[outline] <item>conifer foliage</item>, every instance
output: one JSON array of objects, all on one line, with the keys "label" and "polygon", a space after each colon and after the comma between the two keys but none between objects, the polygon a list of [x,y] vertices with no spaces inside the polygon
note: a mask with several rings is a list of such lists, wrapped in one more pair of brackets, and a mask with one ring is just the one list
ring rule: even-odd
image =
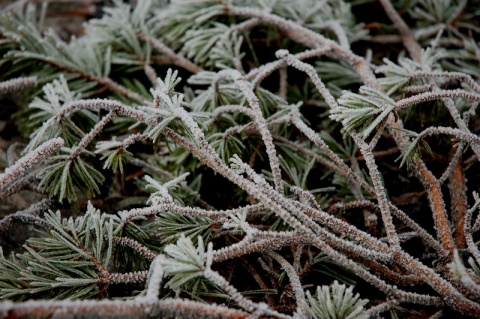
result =
[{"label": "conifer foliage", "polygon": [[[67,37],[46,26],[53,15],[74,11],[77,5],[97,6],[90,0],[44,2],[16,1],[0,12],[0,104],[13,99],[18,109],[9,123],[18,136],[0,151],[0,244],[0,314],[2,318],[46,317],[57,318],[327,318],[334,319],[439,317],[459,314],[474,317],[480,316],[480,222],[478,189],[480,149],[478,106],[480,101],[480,4],[478,0],[359,1],[337,0],[207,0],[137,1],[133,5],[117,0],[102,8],[102,14],[86,18],[80,35]],[[27,228],[26,239],[11,245],[10,236]],[[27,203],[25,207],[15,204],[15,198]]]}]

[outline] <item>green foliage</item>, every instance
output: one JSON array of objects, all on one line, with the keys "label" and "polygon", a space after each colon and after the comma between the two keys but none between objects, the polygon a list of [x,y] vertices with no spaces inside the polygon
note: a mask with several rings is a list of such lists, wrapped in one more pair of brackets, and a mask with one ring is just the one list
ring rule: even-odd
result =
[{"label": "green foliage", "polygon": [[76,187],[79,187],[82,192],[93,193],[100,193],[99,185],[104,181],[103,175],[91,165],[83,160],[80,156],[72,158],[72,149],[68,148],[62,148],[59,154],[52,156],[46,161],[45,165],[39,174],[41,180],[39,186],[47,191],[50,197],[57,196],[60,201],[66,198],[70,202],[74,201],[78,198]]},{"label": "green foliage", "polygon": [[[13,13],[2,15],[0,22],[0,29],[7,38],[2,44],[8,43],[14,47],[6,54],[5,58],[14,59],[25,66],[30,73],[32,65],[39,72],[44,75],[51,75],[52,71],[52,67],[67,70],[67,73],[73,74],[82,72],[98,76],[108,76],[110,68],[111,58],[111,48],[107,46],[97,45],[90,45],[89,37],[73,38],[68,43],[64,41],[52,30],[48,30],[43,33],[41,29],[44,16],[37,21],[35,10],[31,5],[24,15],[21,11]],[[33,65],[23,63],[33,60],[41,62]]]},{"label": "green foliage", "polygon": [[192,85],[210,85],[207,89],[195,91],[196,96],[190,103],[195,106],[195,111],[202,112],[212,112],[218,105],[239,104],[243,104],[240,92],[232,85],[230,80],[226,80],[222,79],[216,86],[211,85],[216,75],[214,72],[203,71],[190,77],[187,82]]},{"label": "green foliage", "polygon": [[184,43],[184,49],[187,53],[187,57],[193,59],[193,61],[202,65],[205,65],[209,59],[212,49],[222,38],[229,28],[223,24],[218,23],[214,23],[211,27],[207,29],[203,29],[191,30],[187,31],[183,39]]},{"label": "green foliage", "polygon": [[[452,25],[455,19],[458,19],[460,14],[464,10],[468,3],[468,0],[442,0],[438,1],[430,0],[419,0],[416,6],[410,10],[410,14],[418,21],[425,26],[429,25],[433,23],[444,23],[447,25]],[[472,24],[471,27],[475,27]]]},{"label": "green foliage", "polygon": [[391,95],[407,85],[415,85],[419,86],[428,84],[433,82],[440,86],[443,82],[442,79],[430,79],[424,78],[412,79],[412,75],[417,72],[426,71],[433,72],[438,71],[442,71],[439,61],[446,56],[444,51],[432,48],[427,48],[426,50],[422,50],[421,61],[417,62],[405,57],[399,59],[398,65],[387,59],[383,59],[385,64],[377,68],[375,72],[383,74],[385,77],[378,79],[378,84],[385,90],[387,95]]},{"label": "green foliage", "polygon": [[342,93],[342,88],[348,88],[354,85],[362,83],[357,73],[343,63],[338,63],[330,61],[316,61],[315,68],[320,78],[325,82],[327,86],[335,97],[340,97]]},{"label": "green foliage", "polygon": [[178,240],[176,244],[171,244],[165,247],[165,253],[169,258],[162,263],[166,274],[173,277],[168,281],[167,286],[175,290],[179,290],[187,283],[203,275],[203,271],[211,267],[212,261],[212,245],[209,244],[206,253],[203,239],[198,236],[198,244],[196,248],[191,239],[182,235]]},{"label": "green foliage", "polygon": [[146,189],[152,189],[154,190],[151,194],[149,199],[148,199],[147,203],[157,204],[164,203],[172,203],[174,200],[181,203],[180,198],[173,193],[171,195],[170,189],[177,188],[179,183],[185,180],[189,173],[185,173],[176,178],[163,184],[161,184],[157,181],[151,177],[146,174],[145,179],[147,182]]},{"label": "green foliage", "polygon": [[462,39],[463,47],[457,50],[449,50],[448,55],[452,60],[443,60],[442,66],[446,69],[460,72],[479,78],[480,76],[480,67],[477,62],[480,51],[480,45],[473,39]]},{"label": "green foliage", "polygon": [[353,129],[357,129],[362,132],[364,138],[368,137],[387,117],[394,109],[395,101],[390,98],[385,94],[375,89],[363,85],[359,90],[360,94],[353,93],[348,91],[344,91],[338,102],[340,106],[331,110],[331,118],[338,121],[341,121],[344,127],[343,130],[344,134]]},{"label": "green foliage", "polygon": [[330,286],[317,287],[316,293],[313,297],[307,290],[307,297],[310,304],[310,309],[312,317],[316,319],[363,319],[370,318],[363,308],[367,303],[369,301],[360,299],[358,294],[353,295],[353,287],[346,288],[346,285],[340,284],[335,280],[334,283]]},{"label": "green foliage", "polygon": [[38,97],[28,106],[35,111],[30,117],[29,126],[36,129],[30,135],[31,139],[25,150],[27,152],[32,150],[42,143],[56,137],[62,137],[68,146],[73,146],[83,137],[84,133],[78,124],[86,123],[90,124],[95,122],[99,119],[91,110],[81,110],[77,112],[76,123],[70,117],[59,116],[65,106],[80,98],[78,93],[71,92],[64,77],[61,75],[59,80],[55,80],[51,83],[44,85],[43,90],[45,95],[44,99]]},{"label": "green foliage", "polygon": [[110,48],[109,59],[113,65],[117,65],[142,66],[142,63],[149,63],[152,53],[152,48],[149,42],[139,39],[137,34],[141,33],[148,36],[154,34],[156,24],[153,13],[155,8],[151,0],[146,0],[138,3],[133,10],[129,5],[115,0],[115,6],[111,8],[104,8],[104,13],[101,18],[90,20],[85,31],[87,37],[93,38],[97,46]]},{"label": "green foliage", "polygon": [[408,137],[410,141],[404,145],[404,149],[401,156],[396,160],[401,159],[400,167],[407,163],[407,167],[411,167],[410,166],[415,158],[422,158],[421,147],[422,146],[431,154],[433,154],[431,148],[427,142],[420,136],[416,133],[408,130],[403,130]]},{"label": "green foliage", "polygon": [[236,154],[240,156],[245,148],[244,142],[240,139],[234,136],[228,132],[217,133],[211,134],[208,138],[210,145],[217,151],[224,162],[227,162],[229,158]]},{"label": "green foliage", "polygon": [[[472,215],[478,204],[478,195],[474,195],[475,204],[464,214],[456,210],[458,202],[468,205],[469,198],[455,198],[455,190],[471,188],[480,152],[477,110],[480,92],[478,0],[441,0],[395,1],[394,5],[411,30],[402,30],[383,1],[386,15],[398,25],[386,24],[383,14],[364,25],[363,13],[380,6],[370,1],[172,0],[163,8],[159,1],[137,1],[132,5],[116,0],[99,17],[86,19],[81,35],[68,37],[43,26],[57,11],[37,10],[32,4],[9,7],[0,13],[0,91],[19,104],[16,118],[22,137],[11,137],[2,125],[10,110],[1,114],[2,145],[0,162],[7,167],[0,177],[0,200],[14,194],[25,200],[23,190],[38,191],[51,206],[33,204],[25,210],[17,198],[0,203],[9,211],[0,221],[1,233],[26,222],[45,228],[29,237],[20,254],[0,255],[0,299],[19,301],[30,299],[100,299],[107,304],[110,292],[122,298],[117,304],[144,307],[134,315],[188,317],[188,310],[198,315],[252,317],[359,319],[390,310],[393,318],[398,303],[416,310],[421,307],[452,308],[464,314],[480,308],[472,293],[478,292],[479,252],[474,245],[480,225],[479,217],[464,229],[466,244],[448,260],[461,229],[450,230],[455,221]],[[419,178],[445,170],[437,186],[411,180],[412,161],[419,159]],[[448,176],[458,164],[468,178],[460,188],[452,184]],[[432,152],[425,137],[433,135],[443,156],[421,157],[423,150]],[[65,146],[40,154],[31,152],[56,137]],[[420,210],[432,213],[435,227],[424,230],[416,212]],[[455,280],[432,267],[431,251],[440,256],[438,270],[449,266]],[[442,135],[454,135],[466,150],[451,160],[455,141]],[[359,286],[371,308],[365,311],[367,302],[337,280]],[[417,294],[403,283],[412,279],[427,287]],[[414,191],[415,205],[399,206]],[[332,285],[317,287],[313,297],[307,289],[335,280]],[[22,154],[16,142],[22,139],[26,146]],[[418,245],[402,244],[414,236]],[[380,288],[371,294],[362,285]],[[87,202],[91,197],[104,213]],[[392,250],[402,258],[391,259]],[[88,301],[88,308],[101,304]],[[108,288],[119,283],[123,289]]]},{"label": "green foliage", "polygon": [[29,239],[25,246],[26,252],[17,256],[26,267],[21,266],[18,260],[13,257],[7,259],[2,255],[0,260],[3,271],[0,281],[0,298],[22,300],[28,295],[46,298],[68,299],[87,298],[97,296],[100,292],[102,285],[100,278],[110,266],[113,249],[113,220],[106,215],[101,213],[90,205],[85,215],[76,218],[62,219],[59,212],[55,213],[51,212],[45,215],[45,219],[48,223],[49,229],[45,231],[45,237]]},{"label": "green foliage", "polygon": [[220,69],[224,69],[235,68],[238,70],[243,70],[241,59],[245,56],[245,52],[241,52],[241,47],[244,41],[244,37],[240,36],[235,32],[230,32],[227,37],[224,35],[216,44],[209,55],[211,64],[215,67]]},{"label": "green foliage", "polygon": [[194,30],[198,27],[202,26],[212,19],[221,14],[223,10],[222,5],[214,0],[203,0],[199,1],[193,0],[186,0],[188,1],[176,2],[164,10],[160,11],[158,16],[157,16],[159,28],[158,32],[163,34],[167,43],[172,45],[174,50],[183,46],[184,42],[184,37],[189,30]]},{"label": "green foliage", "polygon": [[104,163],[103,169],[109,169],[111,168],[114,173],[117,172],[117,168],[119,169],[121,174],[125,173],[123,167],[133,158],[133,154],[124,147],[122,142],[116,141],[101,141],[97,143],[95,153],[100,153],[103,155],[100,160],[105,160],[105,165]]},{"label": "green foliage", "polygon": [[176,242],[183,235],[191,239],[194,244],[197,244],[198,238],[202,238],[203,242],[208,242],[211,236],[214,221],[208,217],[196,216],[182,215],[170,212],[163,212],[158,215],[153,222],[149,224],[150,232],[154,233],[162,239],[161,242],[164,244],[171,244]]},{"label": "green foliage", "polygon": [[[366,35],[366,31],[362,27],[362,25],[356,24],[356,20],[351,10],[351,6],[348,2],[328,0],[319,1],[311,0],[303,1],[301,5],[296,6],[287,0],[272,1],[273,5],[272,11],[282,17],[296,21],[309,28],[318,31],[323,31],[330,28],[329,23],[334,22],[339,23],[345,31],[350,41],[354,42],[361,39]],[[253,1],[260,3],[262,1]]]}]

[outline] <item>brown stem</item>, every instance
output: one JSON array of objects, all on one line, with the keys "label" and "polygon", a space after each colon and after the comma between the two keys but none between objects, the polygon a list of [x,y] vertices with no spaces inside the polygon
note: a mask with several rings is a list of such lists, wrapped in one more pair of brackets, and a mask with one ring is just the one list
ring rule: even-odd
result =
[{"label": "brown stem", "polygon": [[[454,230],[453,231],[453,236],[457,249],[463,249],[466,245],[466,240],[464,230],[464,217],[468,207],[466,193],[466,182],[463,167],[463,161],[461,156],[453,166],[453,169],[448,180],[448,187],[450,192],[451,202],[451,211]],[[452,153],[455,153],[454,149]]]},{"label": "brown stem", "polygon": [[[431,269],[427,267],[417,260],[400,250],[393,250],[393,257],[396,263],[408,272],[422,278],[443,297],[445,301],[448,305],[464,314],[480,313],[480,305],[466,298],[462,295],[447,281],[441,277]],[[184,147],[195,155],[207,165],[218,170],[223,175],[238,184],[243,188],[248,188],[244,181],[240,181],[237,177],[230,174],[230,172],[223,167],[223,163],[217,158],[208,158],[205,153],[189,143],[168,128],[162,132],[167,136]],[[307,238],[287,238],[283,238],[277,242],[268,240],[266,241],[255,242],[239,250],[234,256],[244,255],[249,249],[250,252],[267,250],[268,249],[277,249],[273,246],[278,246],[282,247],[297,244],[309,244],[303,241]],[[426,176],[421,180],[429,181],[431,186],[436,184],[439,187],[431,192],[434,195],[431,202],[435,204],[435,199],[440,198],[440,206],[444,209],[438,182],[432,174],[424,167],[423,171],[431,174]],[[224,255],[214,254],[213,260],[216,262],[230,258]],[[329,249],[329,254],[334,252],[328,245],[319,245],[324,249]],[[360,268],[355,269],[366,276],[369,273]],[[344,233],[352,233],[353,228],[351,227],[344,230]],[[367,241],[368,237],[362,236],[363,241],[374,244],[371,240]],[[450,232],[443,232],[438,228],[440,233],[451,237]],[[375,283],[380,287],[383,282],[377,280]],[[307,215],[308,207],[303,207]],[[342,257],[342,261],[347,263],[347,259]],[[348,263],[351,267],[355,263]],[[445,219],[445,225],[449,226]],[[337,224],[338,229],[342,225]],[[446,242],[443,237],[442,243]],[[373,275],[368,277],[372,279]],[[438,211],[433,211],[438,214]],[[356,230],[355,233],[359,234]]]},{"label": "brown stem", "polygon": [[90,74],[84,73],[80,71],[57,63],[48,59],[41,60],[42,61],[56,68],[61,71],[64,71],[69,73],[76,74],[82,78],[86,79],[88,81],[94,82],[103,86],[114,92],[118,93],[126,97],[137,101],[142,102],[146,100],[146,98],[137,93],[130,90],[124,87],[119,84],[108,78],[101,77]]},{"label": "brown stem", "polygon": [[433,214],[435,226],[437,232],[437,236],[445,250],[451,253],[450,256],[453,257],[453,251],[455,247],[449,224],[447,217],[447,214],[443,198],[440,184],[433,174],[427,169],[424,163],[417,159],[417,165],[415,165],[418,170],[416,173],[424,187],[427,191],[428,197]]},{"label": "brown stem", "polygon": [[[259,285],[262,289],[270,289],[270,288],[265,282],[256,269],[246,258],[242,257],[241,256],[240,260],[245,267],[251,274],[255,280]],[[272,295],[268,294],[267,296],[266,294],[268,306],[273,309],[275,303],[273,298]]]},{"label": "brown stem", "polygon": [[[430,205],[432,212],[436,231],[442,247],[450,253],[450,259],[453,255],[454,244],[447,217],[447,214],[444,203],[440,183],[432,173],[419,158],[415,158],[412,167],[412,172],[420,181],[427,192]],[[394,121],[389,119],[389,124],[391,128],[390,132],[395,140],[397,145],[399,145],[402,151],[405,147],[407,137],[399,131],[404,127],[401,120]]]},{"label": "brown stem", "polygon": [[239,16],[246,16],[252,18],[259,18],[263,23],[272,24],[278,27],[286,36],[295,41],[304,45],[309,48],[317,48],[321,46],[327,46],[331,48],[332,54],[352,66],[357,72],[366,84],[371,86],[376,87],[376,83],[375,76],[367,62],[362,57],[358,56],[347,50],[337,43],[317,33],[294,22],[264,11],[243,7],[233,6],[225,2],[223,4],[225,8],[224,11],[226,15]]},{"label": "brown stem", "polygon": [[378,274],[380,274],[384,277],[400,285],[408,285],[419,284],[423,283],[423,280],[417,276],[413,275],[403,275],[396,272],[389,268],[388,266],[382,265],[374,261],[363,259],[362,263],[373,270]]},{"label": "brown stem", "polygon": [[203,69],[190,61],[184,57],[176,53],[171,49],[159,40],[151,37],[147,35],[140,33],[136,33],[137,37],[144,40],[149,42],[155,49],[165,55],[169,58],[171,63],[175,65],[183,68],[193,73],[200,73]]},{"label": "brown stem", "polygon": [[477,303],[466,298],[447,281],[439,275],[424,265],[419,261],[410,256],[404,252],[396,251],[393,257],[397,264],[409,272],[421,278],[439,293],[443,298],[446,304],[465,315],[472,315],[480,313],[480,305]]},{"label": "brown stem", "polygon": [[204,318],[220,318],[243,319],[249,318],[250,314],[241,310],[233,309],[218,305],[208,305],[203,303],[186,300],[169,298],[161,300],[139,299],[122,300],[121,307],[118,300],[103,300],[99,301],[87,300],[61,300],[47,301],[43,300],[20,303],[4,302],[0,304],[0,317],[12,319],[27,318],[111,318],[154,318],[173,317],[190,318],[202,316]]},{"label": "brown stem", "polygon": [[[399,152],[399,148],[395,146],[386,150],[381,151],[377,151],[373,152],[373,154],[375,158],[391,155]],[[358,160],[361,161],[365,160],[364,159],[363,155],[359,155],[355,158]],[[349,161],[348,157],[345,161]]]},{"label": "brown stem", "polygon": [[[438,236],[443,247],[449,252],[453,252],[454,246],[454,241],[448,223],[446,212],[439,182],[420,160],[417,160],[414,170],[416,174],[420,179],[427,192],[434,216],[434,220]],[[389,17],[398,29],[402,37],[402,41],[413,59],[418,62],[421,61],[421,49],[406,24],[395,9],[389,0],[380,0],[381,3]],[[452,203],[465,203],[464,194],[460,196],[461,190],[451,195],[456,197],[452,199]],[[458,223],[462,223],[463,218],[459,217],[464,215],[459,212],[455,213]],[[459,185],[465,185],[464,180],[462,184],[456,184],[462,181],[460,176],[455,176],[455,184]],[[460,237],[464,238],[463,234],[456,234],[458,244],[462,244]],[[463,210],[462,205],[454,210]],[[463,230],[463,227],[459,228]],[[463,175],[463,170],[461,174]]]},{"label": "brown stem", "polygon": [[408,51],[410,55],[415,61],[419,62],[421,59],[421,49],[419,45],[415,39],[409,28],[395,9],[390,1],[391,0],[380,0],[380,2],[384,8],[386,13],[392,21],[397,28],[401,36],[403,44]]}]

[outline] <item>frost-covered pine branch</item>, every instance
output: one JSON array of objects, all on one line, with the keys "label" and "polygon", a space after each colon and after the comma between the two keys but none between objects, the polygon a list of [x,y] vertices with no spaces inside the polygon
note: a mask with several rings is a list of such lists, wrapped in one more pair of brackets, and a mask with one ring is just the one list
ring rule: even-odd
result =
[{"label": "frost-covered pine branch", "polygon": [[6,127],[17,127],[15,139],[1,130],[0,182],[1,236],[9,239],[21,224],[29,224],[24,246],[0,243],[0,311],[14,318],[41,312],[47,316],[114,317],[190,317],[235,318],[257,317],[294,318],[365,318],[390,312],[393,318],[412,311],[436,318],[447,312],[473,316],[479,312],[480,252],[476,241],[480,227],[475,179],[480,151],[478,121],[480,62],[476,2],[424,1],[413,2],[381,0],[388,21],[363,24],[362,10],[379,9],[373,4],[342,1],[177,0],[166,3],[140,0],[134,5],[116,1],[95,18],[85,18],[83,32],[73,37],[45,28],[57,9],[69,13],[72,4],[54,0],[37,8],[34,4],[12,6],[0,14],[0,49],[2,53],[0,94],[8,93],[15,105],[15,120],[9,119]]}]

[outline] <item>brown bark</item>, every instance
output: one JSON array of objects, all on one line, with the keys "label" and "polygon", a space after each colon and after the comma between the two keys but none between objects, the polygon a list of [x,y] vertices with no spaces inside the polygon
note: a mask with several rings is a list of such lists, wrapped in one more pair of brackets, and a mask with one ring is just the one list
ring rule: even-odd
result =
[{"label": "brown bark", "polygon": [[434,217],[435,228],[437,233],[437,237],[442,245],[450,253],[451,258],[453,258],[453,251],[455,247],[453,239],[447,217],[447,214],[444,203],[440,184],[433,174],[426,168],[426,166],[417,159],[416,162],[415,169],[418,169],[417,174],[420,180],[427,191],[430,204]]},{"label": "brown bark", "polygon": [[0,303],[0,317],[12,319],[25,318],[136,318],[172,318],[176,317],[189,318],[197,318],[201,316],[204,318],[226,318],[239,319],[248,318],[250,314],[241,310],[231,309],[218,305],[207,305],[202,303],[179,299],[149,300],[135,299],[120,302],[116,300],[108,300],[94,301],[90,300],[76,301],[67,300],[49,301],[31,301],[17,304],[9,302]]},{"label": "brown bark", "polygon": [[464,220],[465,214],[468,208],[466,193],[466,182],[463,167],[463,159],[460,157],[454,165],[450,176],[449,177],[448,184],[451,200],[451,206],[453,229],[453,237],[457,249],[463,249],[466,245],[466,240],[464,230]]}]

